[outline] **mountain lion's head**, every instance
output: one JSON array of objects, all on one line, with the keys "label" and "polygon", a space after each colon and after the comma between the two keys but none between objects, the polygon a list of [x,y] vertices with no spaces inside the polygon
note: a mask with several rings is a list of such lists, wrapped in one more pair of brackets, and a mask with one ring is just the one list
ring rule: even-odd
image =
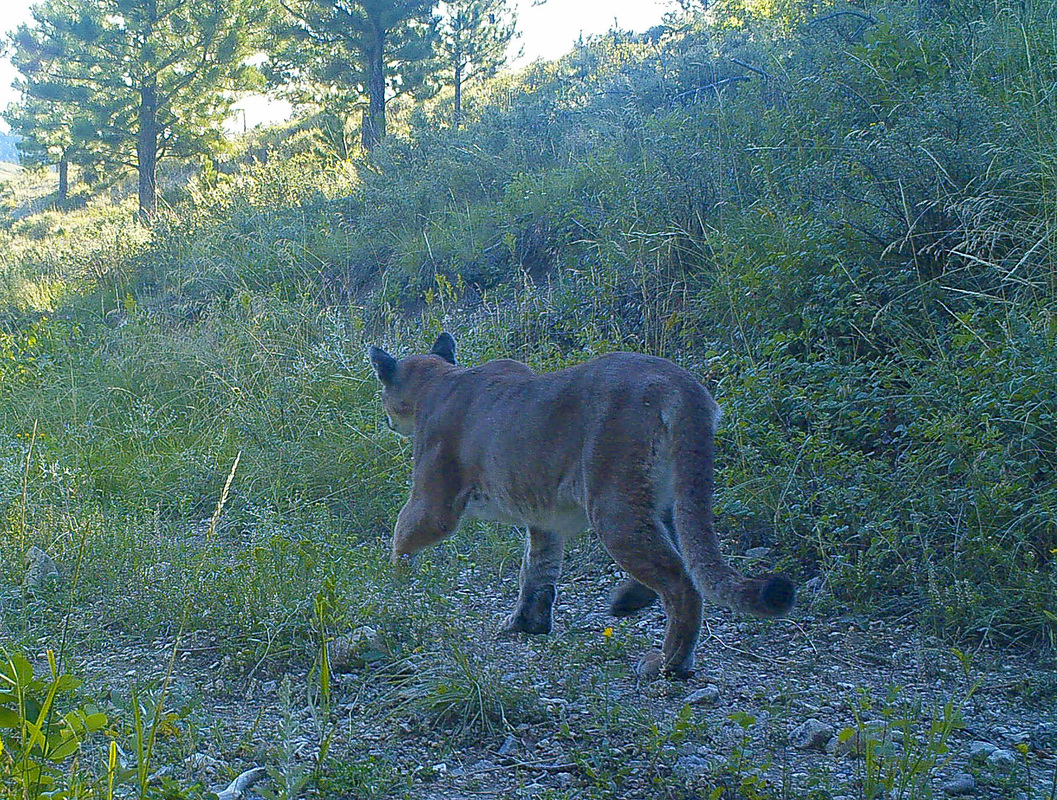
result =
[{"label": "mountain lion's head", "polygon": [[371,363],[382,386],[382,405],[387,417],[387,426],[401,436],[412,437],[415,427],[415,413],[418,395],[423,389],[422,382],[429,372],[428,366],[436,365],[438,358],[454,366],[456,345],[451,335],[445,332],[438,337],[428,355],[412,355],[398,360],[379,347],[371,347],[369,351]]}]

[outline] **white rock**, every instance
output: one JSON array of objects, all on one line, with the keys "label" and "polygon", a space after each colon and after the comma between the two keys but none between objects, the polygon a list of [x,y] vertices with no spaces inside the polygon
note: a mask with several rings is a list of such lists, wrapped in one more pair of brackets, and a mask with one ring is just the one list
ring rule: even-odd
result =
[{"label": "white rock", "polygon": [[194,753],[186,759],[187,765],[193,770],[199,770],[218,771],[227,767],[226,763],[211,756],[205,753]]},{"label": "white rock", "polygon": [[712,766],[708,759],[697,755],[685,755],[679,757],[674,764],[673,768],[675,772],[690,776],[708,772]]},{"label": "white rock", "polygon": [[1003,749],[996,749],[987,756],[987,763],[994,768],[1003,769],[1008,769],[1016,765],[1017,761],[1017,756],[1013,752]]},{"label": "white rock", "polygon": [[965,773],[960,773],[953,776],[952,779],[943,784],[942,790],[945,794],[953,796],[970,794],[975,788],[975,779],[971,774]]},{"label": "white rock", "polygon": [[653,681],[660,677],[663,664],[663,656],[659,650],[652,650],[642,657],[639,662],[635,665],[635,672],[641,681]]},{"label": "white rock", "polygon": [[984,741],[975,741],[970,744],[969,757],[970,761],[976,762],[980,762],[984,761],[997,749],[996,746]]},{"label": "white rock", "polygon": [[809,718],[794,729],[790,734],[790,742],[794,748],[804,750],[814,749],[823,750],[834,734],[834,729],[814,718]]},{"label": "white rock", "polygon": [[511,734],[508,734],[505,738],[503,743],[497,751],[497,754],[501,756],[506,756],[513,752],[518,745],[518,739]]},{"label": "white rock", "polygon": [[60,574],[55,561],[44,551],[36,546],[31,546],[25,554],[25,562],[26,570],[23,582],[23,589],[26,594],[32,595],[58,583],[60,579]]},{"label": "white rock", "polygon": [[709,684],[702,688],[695,691],[686,697],[685,702],[690,705],[701,706],[713,706],[718,703],[720,696],[720,691],[715,685]]},{"label": "white rock", "polygon": [[247,790],[266,776],[266,770],[260,767],[256,767],[242,773],[233,780],[226,788],[221,791],[217,792],[218,800],[241,800],[244,796]]}]

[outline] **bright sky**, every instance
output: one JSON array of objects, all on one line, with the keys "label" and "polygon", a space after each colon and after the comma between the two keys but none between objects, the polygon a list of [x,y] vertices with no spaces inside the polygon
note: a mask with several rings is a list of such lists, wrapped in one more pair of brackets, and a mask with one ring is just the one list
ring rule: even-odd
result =
[{"label": "bright sky", "polygon": [[[523,49],[524,55],[518,63],[526,63],[538,57],[553,59],[567,52],[578,37],[604,33],[616,23],[621,29],[641,32],[659,23],[664,13],[670,10],[674,4],[671,0],[547,0],[543,5],[533,6],[533,0],[517,0],[521,39],[515,44]],[[29,9],[35,0],[0,0],[0,35],[31,19]],[[239,116],[237,122],[252,127],[260,122],[272,121],[283,112],[267,102],[251,102],[245,104],[245,118]],[[19,96],[11,85],[17,74],[6,58],[0,58],[0,110]],[[7,124],[0,120],[0,131],[7,132]]]}]

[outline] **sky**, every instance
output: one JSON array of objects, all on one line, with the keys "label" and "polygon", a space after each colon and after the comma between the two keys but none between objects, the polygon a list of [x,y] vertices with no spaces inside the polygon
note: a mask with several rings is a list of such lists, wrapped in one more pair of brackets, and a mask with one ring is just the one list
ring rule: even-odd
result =
[{"label": "sky", "polygon": [[[548,0],[538,7],[530,0],[517,0],[520,37],[513,47],[523,49],[523,56],[512,66],[527,63],[536,58],[554,59],[567,52],[578,37],[604,33],[616,24],[623,30],[643,31],[659,23],[662,17],[674,4],[669,0]],[[240,104],[246,113],[239,112],[236,128],[274,121],[289,112],[287,106],[252,98]],[[31,19],[29,9],[35,0],[0,0],[0,33],[5,34]],[[0,58],[0,110],[19,97],[11,85],[17,74],[7,58]],[[0,120],[0,131],[7,132],[7,124]]]}]

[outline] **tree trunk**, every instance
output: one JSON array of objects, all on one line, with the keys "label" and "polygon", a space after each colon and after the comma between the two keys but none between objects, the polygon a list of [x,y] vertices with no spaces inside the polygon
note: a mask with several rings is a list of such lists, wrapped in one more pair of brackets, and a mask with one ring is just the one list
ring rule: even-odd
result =
[{"label": "tree trunk", "polygon": [[462,105],[461,101],[462,95],[462,64],[457,62],[455,67],[454,80],[454,126],[457,130],[461,125],[462,109]]},{"label": "tree trunk", "polygon": [[58,165],[58,189],[57,204],[61,207],[66,203],[68,196],[69,183],[68,176],[69,163],[67,155],[64,149],[60,157]]},{"label": "tree trunk", "polygon": [[371,151],[385,135],[386,125],[385,110],[385,77],[384,54],[385,31],[381,30],[376,26],[367,54],[368,64],[368,108],[363,117],[362,130],[362,142],[366,151]]},{"label": "tree trunk", "polygon": [[145,79],[141,91],[141,101],[138,116],[137,149],[138,189],[139,211],[141,217],[146,220],[154,219],[157,209],[157,161],[158,147],[157,104],[157,91],[156,78],[152,76]]}]

